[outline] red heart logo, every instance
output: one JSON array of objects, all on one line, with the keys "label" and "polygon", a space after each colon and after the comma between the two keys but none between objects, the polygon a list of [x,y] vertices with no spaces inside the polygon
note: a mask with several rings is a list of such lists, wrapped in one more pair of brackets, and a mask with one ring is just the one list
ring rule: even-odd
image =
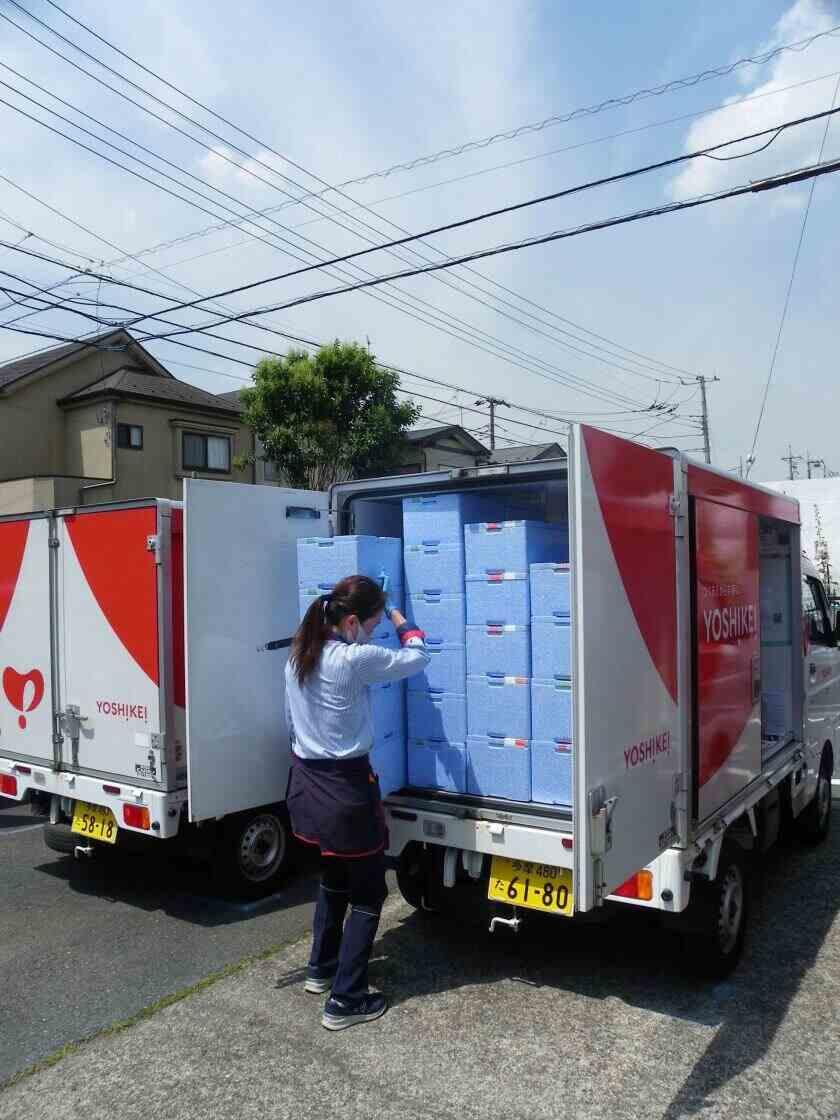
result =
[{"label": "red heart logo", "polygon": [[[44,695],[45,687],[43,674],[35,668],[24,674],[19,673],[11,667],[6,667],[3,672],[2,682],[5,694],[12,706],[21,713],[33,711],[40,703]],[[22,713],[17,720],[21,729],[26,728],[26,718]],[[26,688],[31,684],[32,689]]]}]

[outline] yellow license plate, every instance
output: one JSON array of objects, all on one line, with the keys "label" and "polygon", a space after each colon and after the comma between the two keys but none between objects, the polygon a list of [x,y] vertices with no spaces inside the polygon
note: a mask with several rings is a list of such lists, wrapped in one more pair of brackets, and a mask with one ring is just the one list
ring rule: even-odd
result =
[{"label": "yellow license plate", "polygon": [[492,900],[571,917],[574,911],[572,871],[539,863],[494,856],[492,860],[488,896]]},{"label": "yellow license plate", "polygon": [[112,844],[116,842],[118,829],[116,819],[110,809],[78,800],[75,804],[72,825],[72,831],[90,839],[94,839]]}]

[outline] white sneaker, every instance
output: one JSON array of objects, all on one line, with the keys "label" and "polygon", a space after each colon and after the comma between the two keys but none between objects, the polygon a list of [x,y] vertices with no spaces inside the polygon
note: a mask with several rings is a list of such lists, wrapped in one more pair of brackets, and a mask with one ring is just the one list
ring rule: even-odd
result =
[{"label": "white sneaker", "polygon": [[330,992],[333,984],[334,977],[320,978],[307,977],[304,987],[305,992],[312,994],[324,994]]}]

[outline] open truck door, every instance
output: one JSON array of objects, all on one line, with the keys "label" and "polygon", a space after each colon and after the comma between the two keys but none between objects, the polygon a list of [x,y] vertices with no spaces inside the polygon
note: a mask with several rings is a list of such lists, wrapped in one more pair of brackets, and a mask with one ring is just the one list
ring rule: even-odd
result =
[{"label": "open truck door", "polygon": [[683,486],[681,464],[667,455],[586,426],[574,426],[570,442],[570,488],[573,590],[576,908],[590,910],[678,839],[680,810],[685,808],[685,737],[681,717],[680,691],[683,673],[680,665],[678,551]]},{"label": "open truck door", "polygon": [[298,624],[297,562],[296,541],[301,535],[327,535],[328,499],[323,493],[201,480],[184,480],[184,552],[188,786],[190,820],[205,820],[284,800],[289,766],[289,738],[285,720],[284,673],[289,641]]}]

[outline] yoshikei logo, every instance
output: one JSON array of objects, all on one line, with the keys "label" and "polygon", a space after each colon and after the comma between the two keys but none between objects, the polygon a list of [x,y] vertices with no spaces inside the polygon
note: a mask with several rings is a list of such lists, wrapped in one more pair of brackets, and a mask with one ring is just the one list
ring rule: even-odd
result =
[{"label": "yoshikei logo", "polygon": [[38,669],[33,669],[24,674],[19,673],[10,666],[4,669],[2,678],[3,690],[10,704],[19,712],[18,722],[20,729],[25,729],[27,725],[26,713],[30,712],[37,708],[43,698],[45,689],[43,674]]}]

